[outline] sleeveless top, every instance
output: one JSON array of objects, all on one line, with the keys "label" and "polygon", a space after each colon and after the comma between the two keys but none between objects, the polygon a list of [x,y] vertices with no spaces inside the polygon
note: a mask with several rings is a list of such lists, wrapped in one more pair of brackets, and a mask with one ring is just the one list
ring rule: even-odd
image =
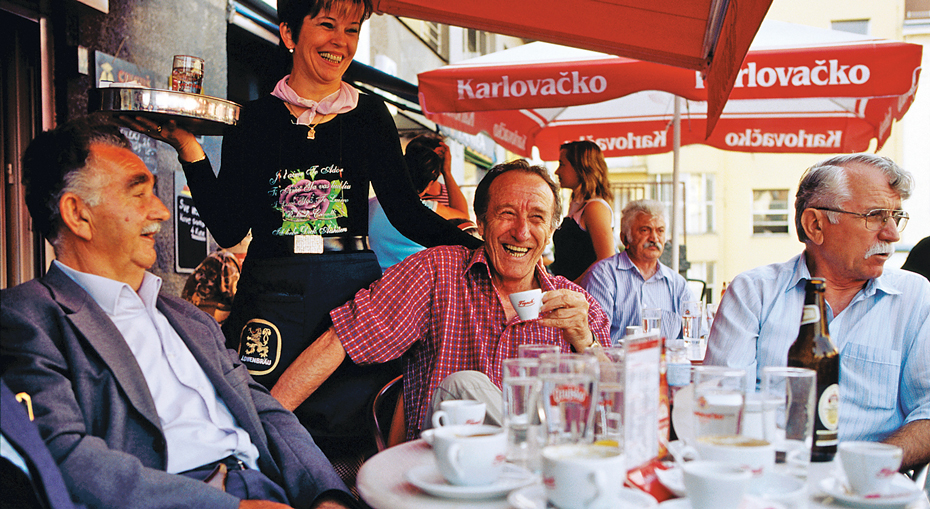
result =
[{"label": "sleeveless top", "polygon": [[595,201],[602,203],[610,209],[610,205],[604,200],[600,198],[596,198],[583,203],[571,202],[569,214],[553,235],[555,261],[549,266],[554,275],[560,275],[572,281],[581,276],[588,267],[597,260],[590,234],[580,226],[581,218],[587,205]]}]

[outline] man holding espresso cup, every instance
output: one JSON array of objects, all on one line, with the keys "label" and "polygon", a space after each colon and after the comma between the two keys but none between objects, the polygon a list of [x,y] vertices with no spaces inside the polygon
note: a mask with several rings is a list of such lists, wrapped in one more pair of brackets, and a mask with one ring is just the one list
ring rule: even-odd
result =
[{"label": "man holding espresso cup", "polygon": [[[559,221],[561,205],[557,187],[544,167],[532,166],[522,159],[495,166],[478,185],[475,196],[475,214],[485,245],[475,251],[459,246],[441,246],[416,253],[386,271],[382,279],[359,291],[353,300],[331,312],[334,326],[314,342],[286,371],[271,392],[287,407],[295,407],[318,387],[348,355],[357,364],[383,363],[396,358],[404,359],[404,399],[407,439],[416,438],[427,425],[429,401],[445,379],[454,373],[467,373],[477,392],[487,394],[483,399],[497,404],[488,406],[487,422],[501,421],[491,408],[500,408],[502,360],[517,357],[518,344],[543,343],[558,345],[562,352],[581,351],[595,344],[609,346],[609,320],[592,296],[567,279],[547,275],[539,260]],[[545,291],[538,319],[520,320],[508,295],[535,288]]]}]

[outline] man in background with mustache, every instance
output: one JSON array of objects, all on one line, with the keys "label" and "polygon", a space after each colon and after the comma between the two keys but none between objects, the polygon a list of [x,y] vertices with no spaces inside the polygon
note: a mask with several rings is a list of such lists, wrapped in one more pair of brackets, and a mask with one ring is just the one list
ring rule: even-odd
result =
[{"label": "man in background with mustache", "polygon": [[704,364],[743,368],[754,374],[758,385],[764,366],[786,366],[788,349],[797,337],[804,301],[806,280],[815,277],[826,279],[825,297],[831,338],[841,354],[839,440],[885,441],[904,448],[903,471],[930,461],[930,282],[915,273],[883,267],[908,220],[902,208],[902,201],[910,197],[914,182],[913,176],[889,159],[871,154],[852,154],[833,157],[811,167],[803,174],[796,197],[795,222],[799,240],[805,244],[805,251],[787,262],[755,268],[734,278],[720,304],[711,330]]},{"label": "man in background with mustache", "polygon": [[29,393],[37,428],[62,474],[72,499],[92,507],[134,508],[183,507],[212,508],[347,508],[357,504],[299,420],[250,377],[234,352],[225,349],[225,339],[214,319],[182,299],[158,294],[162,279],[146,271],[156,262],[155,236],[170,214],[154,192],[154,177],[116,126],[91,118],[74,120],[37,136],[24,153],[23,166],[26,200],[35,228],[53,245],[56,258],[45,276],[3,291],[0,301],[0,372],[12,391]]},{"label": "man in background with mustache", "polygon": [[664,337],[670,339],[681,338],[683,303],[696,299],[683,277],[659,261],[666,243],[666,208],[661,202],[646,199],[629,202],[621,211],[621,240],[625,248],[623,252],[597,262],[582,276],[581,284],[611,317],[611,341],[620,344],[628,325],[642,325],[642,309],[647,308],[658,308],[662,310],[661,330]]}]

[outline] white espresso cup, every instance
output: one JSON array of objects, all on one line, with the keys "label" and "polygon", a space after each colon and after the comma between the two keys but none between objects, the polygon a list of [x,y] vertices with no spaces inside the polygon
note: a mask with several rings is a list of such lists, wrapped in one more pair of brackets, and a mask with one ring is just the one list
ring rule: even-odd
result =
[{"label": "white espresso cup", "polygon": [[434,433],[433,450],[439,471],[449,483],[462,486],[478,486],[492,484],[500,478],[506,458],[507,438],[502,427],[487,425],[456,425],[437,428]]},{"label": "white espresso cup", "polygon": [[618,447],[598,445],[565,444],[545,447],[543,451],[543,481],[548,500],[560,509],[585,509],[591,507],[623,507],[618,494],[626,475],[625,458]]},{"label": "white espresso cup", "polygon": [[521,320],[530,320],[538,318],[543,292],[539,289],[531,290],[509,294],[510,301]]},{"label": "white espresso cup", "polygon": [[750,471],[754,478],[761,478],[764,474],[773,470],[775,462],[775,447],[766,440],[739,435],[702,436],[694,440],[694,447],[700,460],[727,462],[735,464]]},{"label": "white espresso cup", "polygon": [[692,509],[736,509],[740,506],[749,486],[752,476],[752,472],[733,463],[725,462],[700,460],[685,463],[682,468],[685,487],[690,504]]},{"label": "white espresso cup", "polygon": [[486,403],[473,400],[448,400],[440,403],[440,410],[433,413],[431,421],[434,428],[450,425],[472,425],[483,424],[486,411]]},{"label": "white espresso cup", "polygon": [[883,443],[862,441],[852,441],[850,442],[841,442],[838,447],[838,451],[843,468],[852,491],[863,497],[882,495],[887,493],[892,480],[897,473],[901,465],[903,452],[901,448],[897,446]]}]

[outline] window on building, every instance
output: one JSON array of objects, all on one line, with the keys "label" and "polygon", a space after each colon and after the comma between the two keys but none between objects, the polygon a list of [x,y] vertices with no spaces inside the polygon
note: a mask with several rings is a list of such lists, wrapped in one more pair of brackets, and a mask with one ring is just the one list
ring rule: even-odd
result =
[{"label": "window on building", "polygon": [[434,50],[441,53],[442,47],[442,33],[440,23],[429,21],[423,21],[423,29],[421,34],[423,37],[425,42]]},{"label": "window on building", "polygon": [[[686,173],[681,175],[684,185],[683,192],[685,225],[685,233],[690,234],[700,234],[713,233],[715,229],[715,174],[707,173]],[[656,175],[656,182],[661,184],[657,186],[652,198],[663,202],[667,208],[670,218],[672,209],[672,196],[671,175]]]},{"label": "window on building", "polygon": [[831,28],[834,30],[857,34],[864,35],[869,35],[869,28],[870,20],[866,19],[859,19],[857,20],[840,20],[831,22]]},{"label": "window on building", "polygon": [[787,234],[789,226],[788,221],[788,201],[789,189],[770,189],[766,190],[753,190],[753,234]]},{"label": "window on building", "polygon": [[466,46],[467,52],[476,53],[483,55],[487,53],[487,37],[485,33],[481,31],[473,29],[465,29]]},{"label": "window on building", "polygon": [[930,0],[905,0],[905,10],[906,12],[905,19],[926,19],[930,18]]}]

